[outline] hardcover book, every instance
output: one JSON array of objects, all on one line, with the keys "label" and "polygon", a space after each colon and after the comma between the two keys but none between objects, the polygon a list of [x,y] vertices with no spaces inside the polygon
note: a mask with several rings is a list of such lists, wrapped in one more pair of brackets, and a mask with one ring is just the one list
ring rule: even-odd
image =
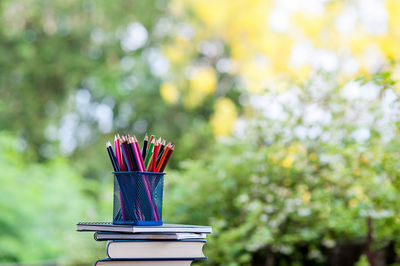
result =
[{"label": "hardcover book", "polygon": [[107,258],[99,260],[96,262],[95,266],[126,266],[130,265],[141,266],[190,266],[193,260],[196,259],[206,259],[206,257],[202,258],[181,259],[171,259],[167,260],[167,259],[162,260],[154,259],[150,259],[144,260],[146,259],[130,260],[116,260]]},{"label": "hardcover book", "polygon": [[114,232],[137,233],[165,233],[169,232],[180,233],[211,233],[213,229],[209,226],[190,225],[172,224],[165,224],[158,226],[145,226],[123,225],[115,225],[110,222],[82,222],[77,224],[77,231],[93,231]]},{"label": "hardcover book", "polygon": [[139,259],[156,258],[160,259],[171,258],[178,258],[182,259],[187,258],[200,258],[204,257],[202,249],[207,240],[201,239],[194,240],[177,240],[151,241],[143,240],[129,241],[121,240],[109,241],[106,247],[106,251],[109,258],[114,259]]},{"label": "hardcover book", "polygon": [[94,232],[94,238],[96,241],[115,240],[170,240],[193,239],[206,239],[206,234],[202,233],[154,233],[150,234],[146,233],[137,233],[135,234],[129,233],[107,232]]}]

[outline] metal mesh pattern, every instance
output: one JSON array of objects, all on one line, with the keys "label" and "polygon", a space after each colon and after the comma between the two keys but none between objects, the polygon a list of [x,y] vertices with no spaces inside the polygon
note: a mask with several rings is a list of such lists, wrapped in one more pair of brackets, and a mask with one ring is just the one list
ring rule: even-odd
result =
[{"label": "metal mesh pattern", "polygon": [[164,178],[165,173],[133,172],[114,172],[114,191],[113,214],[113,224],[120,224],[147,225],[162,225],[162,202]]}]

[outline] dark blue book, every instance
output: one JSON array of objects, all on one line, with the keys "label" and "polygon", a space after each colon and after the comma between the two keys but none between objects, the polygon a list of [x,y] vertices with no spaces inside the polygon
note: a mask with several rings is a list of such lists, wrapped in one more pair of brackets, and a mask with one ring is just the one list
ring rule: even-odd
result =
[{"label": "dark blue book", "polygon": [[152,241],[144,240],[116,240],[107,242],[106,250],[107,256],[112,259],[166,259],[177,258],[182,259],[203,258],[205,257],[202,249],[207,240],[204,239],[185,239],[181,240],[150,240]]},{"label": "dark blue book", "polygon": [[207,257],[203,257],[201,258],[190,258],[182,259],[178,258],[162,259],[128,259],[130,260],[122,259],[114,259],[106,258],[99,260],[95,263],[95,266],[126,266],[130,265],[139,266],[190,266],[193,260],[198,259],[207,259]]}]

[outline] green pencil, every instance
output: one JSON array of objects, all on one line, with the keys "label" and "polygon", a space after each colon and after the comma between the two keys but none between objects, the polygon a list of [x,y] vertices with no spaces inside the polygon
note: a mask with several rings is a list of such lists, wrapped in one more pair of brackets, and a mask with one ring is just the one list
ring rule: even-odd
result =
[{"label": "green pencil", "polygon": [[150,161],[151,156],[153,152],[153,150],[155,143],[155,138],[153,138],[151,142],[148,150],[147,153],[145,160],[145,168],[146,170]]}]

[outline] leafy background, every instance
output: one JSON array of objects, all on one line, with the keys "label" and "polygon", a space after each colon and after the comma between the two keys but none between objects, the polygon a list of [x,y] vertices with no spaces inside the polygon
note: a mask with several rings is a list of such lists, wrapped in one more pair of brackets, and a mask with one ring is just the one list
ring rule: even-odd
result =
[{"label": "leafy background", "polygon": [[400,74],[400,2],[396,0],[305,1],[147,0],[86,1],[6,0],[0,2],[0,179],[0,263],[76,265],[87,265],[104,256],[104,243],[96,243],[90,234],[79,234],[74,231],[76,222],[111,220],[112,182],[111,168],[103,144],[117,132],[135,134],[141,138],[147,132],[172,139],[178,144],[167,173],[163,214],[166,222],[213,225],[214,233],[209,236],[205,251],[209,258],[197,265],[379,265],[399,263],[399,200],[400,178],[398,173],[400,104],[398,99]]}]

